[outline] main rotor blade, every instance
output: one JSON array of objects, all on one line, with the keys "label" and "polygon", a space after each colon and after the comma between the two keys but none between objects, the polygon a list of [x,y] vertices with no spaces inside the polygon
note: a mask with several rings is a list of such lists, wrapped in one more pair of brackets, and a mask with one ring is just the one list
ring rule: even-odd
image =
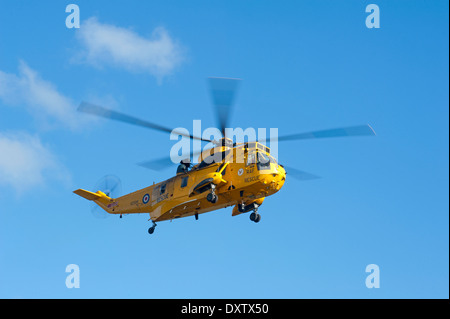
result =
[{"label": "main rotor blade", "polygon": [[215,108],[218,121],[218,127],[222,133],[223,137],[225,137],[225,129],[229,120],[234,102],[240,79],[225,78],[213,77],[209,78],[210,89],[212,97],[212,101]]},{"label": "main rotor blade", "polygon": [[303,140],[305,139],[328,138],[340,137],[357,136],[372,136],[377,135],[370,125],[366,124],[366,125],[353,126],[349,127],[338,128],[323,130],[309,132],[289,135],[281,136],[267,139],[259,140],[260,142],[271,141],[269,142],[276,141]]},{"label": "main rotor blade", "polygon": [[82,102],[78,108],[78,111],[89,114],[130,124],[151,129],[168,133],[175,133],[189,138],[203,141],[212,142],[211,140],[182,133],[160,125],[156,124],[131,116],[115,111],[96,105],[86,102]]},{"label": "main rotor blade", "polygon": [[[157,159],[138,163],[137,165],[153,170],[159,170],[167,168],[170,166],[175,164],[170,156],[169,156]],[[189,155],[189,159],[195,156],[199,155],[203,152],[205,152],[208,150],[199,150],[201,151],[191,152]],[[185,157],[188,158],[188,156]]]},{"label": "main rotor blade", "polygon": [[291,176],[298,180],[305,181],[309,180],[320,179],[321,177],[304,171],[293,168],[288,166],[282,165],[286,172],[287,177],[288,176]]},{"label": "main rotor blade", "polygon": [[165,169],[174,164],[171,160],[171,158],[169,157],[163,157],[165,158],[161,158],[153,160],[137,163],[137,165],[141,166],[148,169],[157,171],[160,170]]}]

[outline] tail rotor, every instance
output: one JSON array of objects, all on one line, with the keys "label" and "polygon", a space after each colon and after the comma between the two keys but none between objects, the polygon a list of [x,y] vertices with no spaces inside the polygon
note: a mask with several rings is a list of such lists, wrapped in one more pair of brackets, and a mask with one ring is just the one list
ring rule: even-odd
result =
[{"label": "tail rotor", "polygon": [[[122,191],[121,180],[117,176],[113,175],[106,175],[99,180],[96,184],[93,190],[95,192],[99,190],[107,195],[108,197],[115,198],[119,197]],[[98,205],[94,202],[91,208],[91,212],[95,218],[101,219],[105,219],[110,215]]]}]

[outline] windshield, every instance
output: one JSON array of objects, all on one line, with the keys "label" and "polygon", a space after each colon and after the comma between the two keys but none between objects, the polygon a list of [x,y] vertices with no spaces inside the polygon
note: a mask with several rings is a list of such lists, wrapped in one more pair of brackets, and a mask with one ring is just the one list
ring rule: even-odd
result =
[{"label": "windshield", "polygon": [[256,152],[253,152],[248,154],[247,159],[246,166],[248,166],[256,163]]},{"label": "windshield", "polygon": [[230,150],[226,150],[218,153],[216,153],[207,157],[199,164],[198,168],[200,169],[208,166],[215,163],[219,163],[223,161],[226,157],[229,154]]},{"label": "windshield", "polygon": [[270,163],[271,161],[268,155],[262,152],[258,152],[257,160],[258,168],[259,170],[270,169]]}]

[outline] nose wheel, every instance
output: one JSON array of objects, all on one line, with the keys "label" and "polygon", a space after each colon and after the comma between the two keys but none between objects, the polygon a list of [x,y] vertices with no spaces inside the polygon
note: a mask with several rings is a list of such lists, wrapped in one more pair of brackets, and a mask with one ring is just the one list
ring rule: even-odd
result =
[{"label": "nose wheel", "polygon": [[208,194],[206,198],[208,201],[214,204],[218,201],[218,197],[215,193],[215,186],[213,183],[211,186],[211,192],[209,193]]}]

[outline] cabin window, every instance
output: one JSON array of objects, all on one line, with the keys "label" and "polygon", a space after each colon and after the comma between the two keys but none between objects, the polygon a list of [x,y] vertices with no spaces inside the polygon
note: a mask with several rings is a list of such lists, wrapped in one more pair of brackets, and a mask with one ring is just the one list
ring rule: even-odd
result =
[{"label": "cabin window", "polygon": [[166,184],[162,184],[164,185],[161,185],[160,192],[161,195],[165,193],[166,189]]},{"label": "cabin window", "polygon": [[183,188],[187,186],[188,184],[188,180],[189,176],[185,177],[184,176],[181,180],[181,188]]}]

